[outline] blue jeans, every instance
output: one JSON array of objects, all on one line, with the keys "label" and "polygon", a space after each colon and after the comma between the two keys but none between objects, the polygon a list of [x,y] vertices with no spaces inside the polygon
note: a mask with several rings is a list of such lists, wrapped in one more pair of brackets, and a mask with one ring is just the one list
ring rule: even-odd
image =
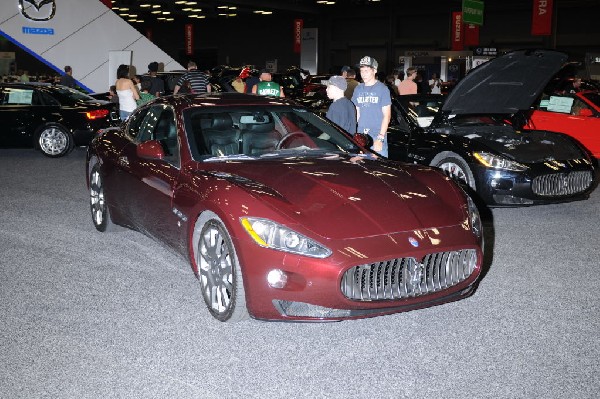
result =
[{"label": "blue jeans", "polygon": [[121,110],[119,112],[120,118],[123,122],[124,121],[133,113]]}]

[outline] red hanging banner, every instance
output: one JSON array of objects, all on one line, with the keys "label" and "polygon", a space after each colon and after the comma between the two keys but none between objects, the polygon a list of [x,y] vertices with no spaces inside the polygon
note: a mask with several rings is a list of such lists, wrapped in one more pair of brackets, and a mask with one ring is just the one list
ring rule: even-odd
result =
[{"label": "red hanging banner", "polygon": [[185,24],[185,47],[186,55],[193,55],[194,51],[194,45],[193,24]]},{"label": "red hanging banner", "polygon": [[112,9],[112,1],[110,0],[100,0],[105,6],[111,9]]},{"label": "red hanging banner", "polygon": [[152,28],[148,27],[147,29],[146,27],[146,38],[151,41],[153,40],[153,32]]},{"label": "red hanging banner", "polygon": [[294,44],[293,49],[294,53],[300,53],[301,51],[301,37],[303,26],[303,20],[301,19],[295,19],[294,22]]},{"label": "red hanging banner", "polygon": [[452,33],[451,35],[452,39],[451,50],[455,51],[459,51],[463,50],[463,29],[462,16],[462,12],[452,12]]},{"label": "red hanging banner", "polygon": [[538,36],[546,36],[551,35],[552,31],[552,22],[553,0],[533,0],[533,6],[532,21],[531,34]]},{"label": "red hanging banner", "polygon": [[470,24],[465,24],[464,27],[464,45],[467,46],[478,46],[479,44],[479,27],[478,25]]}]

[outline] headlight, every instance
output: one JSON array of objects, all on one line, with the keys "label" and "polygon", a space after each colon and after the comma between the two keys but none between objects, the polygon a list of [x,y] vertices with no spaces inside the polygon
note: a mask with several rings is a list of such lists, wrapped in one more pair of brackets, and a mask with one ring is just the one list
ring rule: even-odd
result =
[{"label": "headlight", "polygon": [[525,171],[528,167],[517,162],[509,160],[505,158],[499,156],[484,152],[475,152],[474,155],[477,160],[485,166],[496,169],[501,169],[515,171]]},{"label": "headlight", "polygon": [[481,218],[478,210],[475,204],[468,194],[467,197],[469,225],[473,234],[477,237],[480,242],[482,242],[483,236],[483,226]]},{"label": "headlight", "polygon": [[331,255],[331,250],[310,239],[305,236],[277,223],[267,219],[248,217],[243,217],[241,220],[242,225],[257,244],[263,247],[317,258],[324,258]]}]

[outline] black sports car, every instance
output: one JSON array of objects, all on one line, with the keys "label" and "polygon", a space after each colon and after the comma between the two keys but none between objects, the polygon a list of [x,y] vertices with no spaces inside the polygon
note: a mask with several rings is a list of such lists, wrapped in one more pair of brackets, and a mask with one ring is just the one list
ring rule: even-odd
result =
[{"label": "black sports car", "polygon": [[524,123],[521,116],[541,93],[545,85],[566,60],[566,55],[555,51],[538,50],[534,51],[516,51],[490,61],[471,71],[448,96],[422,95],[398,96],[393,100],[394,120],[388,134],[389,158],[438,167],[476,192],[490,206],[516,206],[568,201],[587,198],[595,185],[596,173],[593,160],[584,148],[566,135],[542,131],[520,130]]},{"label": "black sports car", "polygon": [[0,125],[2,129],[0,136],[0,147],[33,147],[40,150],[45,155],[49,157],[60,157],[66,155],[76,146],[87,145],[99,129],[118,125],[120,121],[115,104],[97,99],[73,89],[63,86],[44,83],[0,83]]}]

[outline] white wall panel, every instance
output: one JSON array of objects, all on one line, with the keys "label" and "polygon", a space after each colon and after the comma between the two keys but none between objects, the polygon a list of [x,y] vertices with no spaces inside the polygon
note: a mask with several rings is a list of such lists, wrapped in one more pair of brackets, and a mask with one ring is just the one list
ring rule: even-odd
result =
[{"label": "white wall panel", "polygon": [[[150,62],[156,61],[165,65],[165,70],[184,69],[183,67],[136,30],[120,17],[98,0],[54,0],[55,14],[51,19],[44,21],[34,21],[27,18],[19,9],[20,0],[0,0],[0,33],[62,74],[64,65],[70,65],[73,69],[73,76],[81,85],[91,91],[97,92],[108,91],[107,82],[115,82],[116,76],[109,76],[109,51],[132,50],[132,64],[136,69],[138,74],[145,73]],[[38,17],[49,16],[52,3],[41,5],[39,12],[27,1],[22,1],[27,15]],[[33,0],[39,5],[42,0]]]}]

